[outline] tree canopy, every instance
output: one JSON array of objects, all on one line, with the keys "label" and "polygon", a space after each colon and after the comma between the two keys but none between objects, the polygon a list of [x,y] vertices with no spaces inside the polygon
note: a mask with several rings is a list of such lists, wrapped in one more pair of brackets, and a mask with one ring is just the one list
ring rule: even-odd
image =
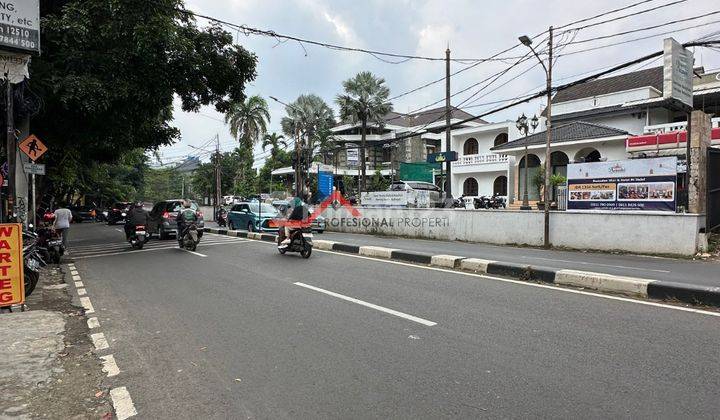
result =
[{"label": "tree canopy", "polygon": [[178,102],[184,111],[198,111],[203,105],[213,105],[218,112],[227,112],[231,103],[243,101],[245,84],[255,78],[256,57],[242,47],[233,44],[233,35],[217,26],[199,27],[190,15],[183,12],[182,0],[129,0],[117,1],[95,0],[47,0],[41,2],[43,54],[32,61],[30,83],[33,91],[42,99],[41,111],[31,119],[32,131],[40,136],[50,149],[47,159],[50,181],[56,184],[74,185],[81,167],[87,162],[113,162],[125,151],[137,148],[146,150],[173,143],[179,138],[179,131],[171,125],[174,99]]}]

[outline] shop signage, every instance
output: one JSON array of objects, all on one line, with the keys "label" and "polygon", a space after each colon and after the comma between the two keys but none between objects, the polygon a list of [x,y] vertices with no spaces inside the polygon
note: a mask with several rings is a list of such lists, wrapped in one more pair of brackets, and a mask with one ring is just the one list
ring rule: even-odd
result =
[{"label": "shop signage", "polygon": [[7,1],[0,1],[0,49],[6,49],[36,53],[40,53],[40,31],[39,0],[11,0]]},{"label": "shop signage", "polygon": [[353,144],[348,144],[346,151],[346,155],[347,163],[350,166],[357,166],[359,163],[359,149],[355,148],[356,146]]},{"label": "shop signage", "polygon": [[25,303],[23,260],[22,225],[18,223],[10,223],[8,224],[0,224],[0,306],[7,306]]},{"label": "shop signage", "polygon": [[427,163],[436,163],[453,162],[458,160],[457,152],[453,151],[444,152],[429,154],[427,157]]},{"label": "shop signage", "polygon": [[664,99],[671,99],[691,108],[693,107],[693,53],[685,48],[673,38],[668,38],[664,40],[664,62],[663,95]]},{"label": "shop signage", "polygon": [[568,189],[568,210],[647,210],[676,211],[677,156],[668,157],[602,162],[571,164],[567,167]]}]

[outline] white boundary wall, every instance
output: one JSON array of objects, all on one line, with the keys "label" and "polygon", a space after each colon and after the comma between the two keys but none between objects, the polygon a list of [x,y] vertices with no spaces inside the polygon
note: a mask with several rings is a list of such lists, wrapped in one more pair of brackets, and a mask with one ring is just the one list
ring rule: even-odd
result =
[{"label": "white boundary wall", "polygon": [[[354,217],[345,209],[334,210],[330,207],[323,212],[327,222],[327,230],[343,232],[381,234],[385,235],[500,244],[511,244],[541,246],[543,242],[543,213],[539,211],[497,210],[411,209],[367,208],[361,207],[361,217]],[[550,240],[553,246],[604,251],[616,250],[636,253],[691,255],[704,248],[702,242],[705,236],[698,233],[705,223],[704,215],[633,211],[553,211],[550,215]]]}]

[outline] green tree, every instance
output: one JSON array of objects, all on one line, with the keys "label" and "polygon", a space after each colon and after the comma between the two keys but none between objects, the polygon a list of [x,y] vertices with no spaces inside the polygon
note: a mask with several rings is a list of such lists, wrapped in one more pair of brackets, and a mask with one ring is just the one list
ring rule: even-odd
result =
[{"label": "green tree", "polygon": [[270,147],[270,158],[275,159],[276,156],[281,147],[286,148],[288,145],[283,135],[280,135],[276,133],[265,134],[262,144],[262,148],[264,152],[267,147]]},{"label": "green tree", "polygon": [[226,114],[225,121],[230,127],[230,131],[234,138],[238,140],[242,147],[251,147],[263,138],[267,131],[267,126],[270,121],[270,116],[267,102],[260,96],[254,95],[243,101],[234,102],[230,104],[230,108]]},{"label": "green tree", "polygon": [[366,183],[366,138],[368,122],[374,123],[380,126],[384,125],[383,117],[393,109],[392,103],[388,102],[390,90],[385,84],[385,79],[374,76],[371,72],[361,72],[354,77],[343,82],[344,94],[338,95],[336,101],[340,109],[341,120],[361,124],[361,138],[360,161],[361,167],[360,188],[364,192]]},{"label": "green tree", "polygon": [[332,110],[324,100],[318,96],[313,94],[300,95],[296,100],[285,107],[287,116],[282,118],[281,125],[283,133],[289,137],[299,137],[303,139],[309,139],[314,137],[316,133],[325,128],[330,129],[335,123],[334,114]]},{"label": "green tree", "polygon": [[180,197],[182,192],[182,181],[177,171],[172,168],[162,168],[158,169],[150,169],[146,172],[143,198],[148,201],[154,202],[156,201]]},{"label": "green tree", "polygon": [[369,188],[370,191],[385,191],[389,187],[390,181],[384,177],[382,175],[380,170],[377,168],[373,176],[372,176]]},{"label": "green tree", "polygon": [[218,26],[198,27],[192,17],[183,11],[184,7],[182,0],[128,0],[118,1],[96,0],[41,1],[43,55],[34,58],[30,67],[32,90],[43,100],[40,112],[32,117],[31,124],[34,132],[50,146],[50,151],[44,160],[49,170],[43,190],[62,195],[69,194],[79,186],[82,169],[89,162],[115,162],[123,152],[137,148],[145,150],[171,144],[179,138],[179,130],[170,124],[173,118],[173,100],[177,97],[184,111],[198,111],[203,105],[214,105],[217,111],[225,113],[232,103],[244,100],[244,85],[255,78],[256,57],[241,46],[233,45],[233,35]]}]

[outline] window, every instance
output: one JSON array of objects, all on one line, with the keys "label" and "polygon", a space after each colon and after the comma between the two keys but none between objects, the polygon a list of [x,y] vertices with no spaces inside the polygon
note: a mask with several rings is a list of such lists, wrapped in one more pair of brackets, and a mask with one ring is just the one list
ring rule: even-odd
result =
[{"label": "window", "polygon": [[238,212],[240,211],[240,205],[234,205],[231,209],[231,211]]},{"label": "window", "polygon": [[503,196],[507,196],[507,177],[505,176],[499,176],[494,180],[493,187],[493,193],[494,195]]},{"label": "window", "polygon": [[463,186],[463,195],[468,196],[476,196],[478,195],[478,191],[479,189],[477,180],[473,178],[468,178],[464,181]]},{"label": "window", "polygon": [[465,155],[469,155],[478,154],[479,152],[479,146],[477,140],[474,138],[470,138],[465,141],[463,148],[463,154]]},{"label": "window", "polygon": [[499,133],[495,138],[494,143],[494,147],[499,146],[508,142],[508,134],[506,133]]}]

